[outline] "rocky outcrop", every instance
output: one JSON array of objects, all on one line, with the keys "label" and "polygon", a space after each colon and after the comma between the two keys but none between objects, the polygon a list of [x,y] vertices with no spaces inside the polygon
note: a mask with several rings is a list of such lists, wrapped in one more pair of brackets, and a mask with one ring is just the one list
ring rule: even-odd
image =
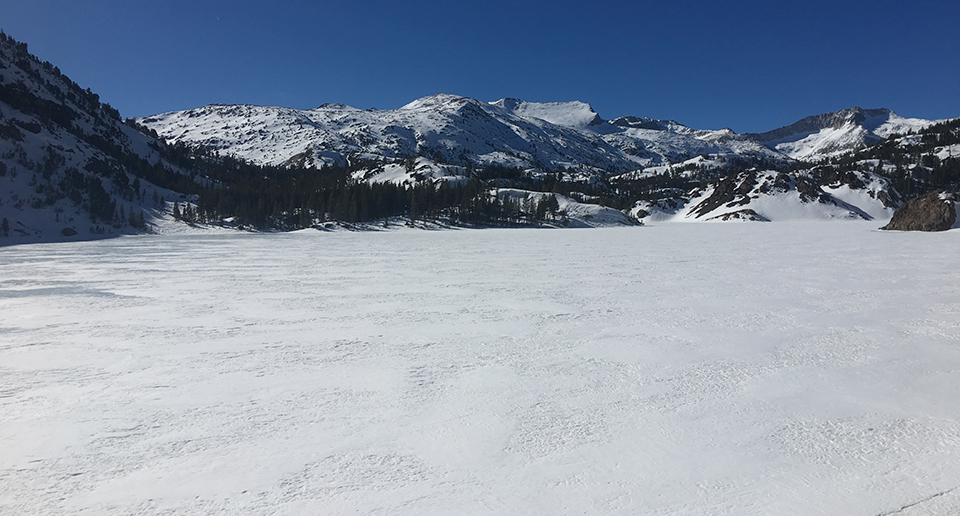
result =
[{"label": "rocky outcrop", "polygon": [[956,222],[957,217],[954,194],[945,192],[932,192],[921,197],[916,198],[909,201],[896,210],[890,222],[880,229],[888,230],[911,231],[943,231],[951,228]]},{"label": "rocky outcrop", "polygon": [[735,174],[722,179],[717,184],[712,194],[694,208],[691,212],[698,218],[703,216],[715,210],[724,205],[731,207],[748,204],[751,200],[749,195],[757,183],[757,170],[751,170],[740,174]]},{"label": "rocky outcrop", "polygon": [[728,213],[707,219],[708,220],[712,220],[731,221],[736,220],[751,221],[768,222],[770,220],[760,215],[752,209],[745,209]]}]

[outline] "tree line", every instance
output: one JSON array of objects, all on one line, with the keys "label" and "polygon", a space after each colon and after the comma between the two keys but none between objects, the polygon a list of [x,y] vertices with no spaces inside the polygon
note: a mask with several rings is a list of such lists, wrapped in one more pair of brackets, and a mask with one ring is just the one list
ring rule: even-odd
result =
[{"label": "tree line", "polygon": [[[321,169],[291,168],[255,165],[233,157],[215,155],[203,149],[171,144],[168,158],[179,166],[190,167],[206,184],[195,183],[192,192],[198,194],[194,205],[175,206],[174,216],[187,222],[220,223],[227,219],[242,227],[287,230],[310,227],[328,221],[351,223],[366,223],[404,216],[411,221],[435,221],[458,225],[497,226],[535,225],[564,220],[555,195],[539,196],[523,202],[496,195],[497,182],[476,177],[454,181],[421,181],[411,184],[354,180],[354,173],[371,164],[331,165]],[[163,184],[165,178],[156,176],[156,180]]]}]

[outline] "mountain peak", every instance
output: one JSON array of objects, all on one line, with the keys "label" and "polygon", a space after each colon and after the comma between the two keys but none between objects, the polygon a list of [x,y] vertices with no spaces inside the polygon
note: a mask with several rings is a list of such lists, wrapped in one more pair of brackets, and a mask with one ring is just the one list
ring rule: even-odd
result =
[{"label": "mountain peak", "polygon": [[868,122],[875,127],[879,127],[884,122],[888,120],[893,112],[887,108],[865,109],[858,107],[852,107],[833,112],[825,113],[806,117],[792,124],[762,133],[753,133],[748,135],[762,142],[771,144],[803,134],[808,135],[828,129],[837,129],[850,124],[861,126]]},{"label": "mountain peak", "polygon": [[619,127],[640,129],[661,130],[668,130],[671,125],[676,125],[676,122],[664,120],[655,119],[647,117],[623,116],[610,121],[610,123]]},{"label": "mountain peak", "polygon": [[581,101],[551,102],[528,102],[513,98],[504,98],[489,104],[501,108],[513,115],[528,119],[538,119],[560,126],[581,129],[591,128],[606,123],[603,119],[597,114],[590,104]]},{"label": "mountain peak", "polygon": [[337,110],[341,111],[346,110],[353,110],[357,109],[345,104],[339,103],[324,103],[313,110]]},{"label": "mountain peak", "polygon": [[936,122],[925,120],[903,118],[887,108],[865,109],[857,106],[837,111],[806,117],[792,124],[768,132],[743,135],[796,159],[808,159],[834,155],[874,144],[891,135],[925,128]]},{"label": "mountain peak", "polygon": [[420,98],[401,107],[400,110],[416,110],[457,109],[469,103],[476,104],[480,104],[480,102],[472,98],[443,93],[439,93],[429,96]]},{"label": "mountain peak", "polygon": [[516,109],[520,105],[525,102],[521,100],[516,98],[511,98],[503,98],[497,101],[491,102],[490,104],[507,110],[512,111]]}]

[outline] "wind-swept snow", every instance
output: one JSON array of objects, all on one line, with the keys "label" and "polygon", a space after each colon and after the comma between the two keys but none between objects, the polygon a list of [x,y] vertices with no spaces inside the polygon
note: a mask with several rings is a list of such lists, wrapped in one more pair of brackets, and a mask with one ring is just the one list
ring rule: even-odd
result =
[{"label": "wind-swept snow", "polygon": [[413,514],[904,515],[943,515],[960,513],[960,270],[956,265],[960,235],[876,232],[877,222],[774,224],[678,224],[619,229],[422,231],[152,236],[66,244],[22,245],[0,250],[0,514]]}]

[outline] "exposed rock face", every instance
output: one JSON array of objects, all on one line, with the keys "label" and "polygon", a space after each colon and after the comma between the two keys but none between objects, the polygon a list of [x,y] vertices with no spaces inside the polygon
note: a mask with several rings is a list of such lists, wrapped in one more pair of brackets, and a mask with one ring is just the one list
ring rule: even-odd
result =
[{"label": "exposed rock face", "polygon": [[[681,195],[680,206],[687,204],[687,208],[670,208],[647,201],[643,206],[637,206],[636,217],[643,218],[658,212],[679,214],[686,219],[715,220],[758,220],[763,221],[813,218],[820,219],[889,219],[900,204],[900,196],[887,179],[872,172],[862,170],[830,173],[825,169],[800,170],[791,173],[752,169],[729,175],[710,184]],[[665,220],[664,215],[655,215],[658,220]]]},{"label": "exposed rock face", "polygon": [[955,198],[952,193],[940,192],[932,192],[926,195],[911,200],[897,209],[889,223],[881,229],[888,230],[913,231],[943,231],[949,229],[955,224],[957,216],[955,204]]},{"label": "exposed rock face", "polygon": [[731,207],[738,205],[744,205],[750,202],[749,194],[757,184],[757,173],[754,169],[743,174],[729,176],[719,181],[712,195],[698,205],[693,211],[696,217],[700,217],[724,205]]},{"label": "exposed rock face", "polygon": [[728,213],[707,219],[708,220],[717,220],[728,221],[734,220],[753,221],[766,222],[770,221],[751,209],[746,209]]},{"label": "exposed rock face", "polygon": [[[855,107],[834,112],[806,117],[790,125],[763,133],[755,134],[747,134],[760,141],[765,142],[782,140],[798,134],[806,134],[815,133],[827,128],[838,129],[848,124],[853,125],[862,125],[870,118],[889,118],[894,113],[890,110],[885,108],[875,109],[863,109],[859,107]],[[875,136],[871,135],[875,139],[879,139]]]}]

